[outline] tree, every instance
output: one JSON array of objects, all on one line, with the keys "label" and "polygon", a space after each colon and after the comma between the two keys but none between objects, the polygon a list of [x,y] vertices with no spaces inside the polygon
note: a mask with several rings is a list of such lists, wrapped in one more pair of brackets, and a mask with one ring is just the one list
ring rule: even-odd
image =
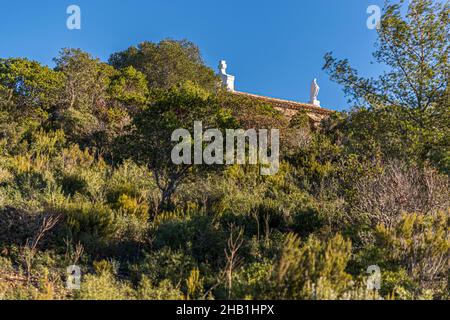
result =
[{"label": "tree", "polygon": [[448,35],[450,31],[450,4],[428,0],[411,0],[406,16],[401,14],[401,8],[405,0],[395,4],[389,3],[386,7],[381,23],[376,51],[373,56],[378,64],[386,66],[386,71],[377,79],[372,78],[368,79],[360,77],[356,70],[352,69],[347,60],[336,60],[329,52],[325,57],[324,69],[330,74],[331,79],[342,85],[346,93],[356,108],[345,123],[349,141],[357,145],[364,140],[374,141],[373,152],[380,151],[387,157],[397,157],[414,161],[423,162],[428,160],[438,164],[444,170],[450,170],[450,164],[448,160],[450,127],[450,104],[448,88],[449,84],[449,48]]},{"label": "tree", "polygon": [[279,111],[273,108],[270,104],[256,100],[246,96],[237,95],[220,89],[217,94],[219,100],[222,107],[230,111],[234,118],[239,122],[239,126],[244,129],[261,128],[259,129],[286,128],[289,124],[288,119]]},{"label": "tree", "polygon": [[110,78],[114,73],[114,68],[93,58],[91,55],[79,49],[70,49],[66,48],[61,51],[59,56],[54,59],[56,66],[55,70],[64,73],[67,79],[65,88],[64,107],[66,109],[74,108],[79,110],[88,111],[93,109],[97,106],[103,104],[106,99],[106,90],[110,82]]},{"label": "tree", "polygon": [[14,58],[16,59],[0,59],[0,106],[3,110],[7,110],[12,114],[22,118],[32,118],[36,120],[40,119],[40,121],[45,120],[47,114],[58,102],[64,82],[64,75],[49,68],[41,65],[37,62],[24,59]]},{"label": "tree", "polygon": [[171,40],[164,40],[158,43],[144,42],[135,47],[131,47],[124,51],[115,53],[109,58],[109,63],[117,69],[132,66],[144,74],[147,78],[149,88],[153,88],[168,89],[173,86],[189,80],[209,90],[215,89],[219,82],[212,69],[205,65],[201,56],[199,48],[194,44],[186,40],[179,41]]},{"label": "tree", "polygon": [[21,148],[20,143],[26,135],[37,129],[47,121],[49,115],[58,103],[65,80],[64,75],[34,61],[18,58],[0,59],[0,140],[4,139],[4,145],[9,152],[16,151]]},{"label": "tree", "polygon": [[55,70],[64,74],[66,79],[59,109],[54,114],[53,119],[56,127],[63,127],[71,139],[88,146],[94,146],[102,152],[106,152],[112,140],[117,136],[125,133],[125,127],[131,123],[131,115],[135,113],[146,104],[149,93],[144,75],[132,67],[117,70],[105,63],[78,49],[63,49],[60,54],[55,60],[56,64]]},{"label": "tree", "polygon": [[84,52],[79,49],[63,49],[58,57],[54,59],[56,66],[55,70],[64,74],[66,78],[62,96],[58,110],[54,112],[52,120],[55,127],[64,129],[68,137],[73,141],[91,145],[88,141],[92,139],[97,133],[105,130],[104,124],[101,120],[107,112],[106,108],[108,99],[107,90],[110,83],[110,78],[115,72],[114,68],[95,59],[89,54]]},{"label": "tree", "polygon": [[171,142],[172,133],[178,129],[187,129],[193,138],[194,121],[202,121],[203,131],[212,128],[232,128],[233,120],[231,116],[221,108],[215,96],[192,82],[187,82],[181,85],[175,86],[167,90],[157,90],[153,92],[152,103],[134,117],[133,122],[133,131],[124,140],[119,139],[119,144],[124,154],[132,158],[139,163],[147,165],[154,174],[158,187],[161,192],[160,210],[170,208],[172,204],[172,196],[182,182],[188,177],[195,173],[199,167],[192,164],[182,164],[178,165],[173,163],[171,157],[172,150],[178,142]]},{"label": "tree", "polygon": [[108,91],[110,96],[119,103],[121,107],[126,109],[126,110],[135,112],[142,108],[147,103],[149,92],[145,75],[144,75],[131,66],[130,67],[126,67],[118,71],[116,75],[111,78],[111,83]]}]

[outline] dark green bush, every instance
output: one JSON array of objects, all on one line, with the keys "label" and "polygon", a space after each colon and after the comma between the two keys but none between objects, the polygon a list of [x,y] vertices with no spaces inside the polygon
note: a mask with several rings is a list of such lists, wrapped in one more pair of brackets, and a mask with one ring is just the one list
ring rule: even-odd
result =
[{"label": "dark green bush", "polygon": [[84,179],[79,176],[75,174],[71,175],[64,175],[61,180],[62,189],[65,194],[69,196],[73,196],[78,193],[86,195],[88,195],[88,185],[87,183]]}]

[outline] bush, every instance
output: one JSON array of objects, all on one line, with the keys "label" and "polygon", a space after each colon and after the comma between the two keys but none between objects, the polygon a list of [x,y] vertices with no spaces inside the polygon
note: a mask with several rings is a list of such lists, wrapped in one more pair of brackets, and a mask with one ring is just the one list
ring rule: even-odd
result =
[{"label": "bush", "polygon": [[88,195],[88,185],[86,181],[82,178],[77,175],[73,174],[75,175],[66,175],[62,177],[61,181],[62,189],[67,196],[74,196],[78,193],[86,195]]},{"label": "bush", "polygon": [[118,199],[114,209],[118,210],[124,214],[137,217],[141,221],[144,223],[148,220],[149,216],[149,208],[147,203],[142,199],[137,199],[129,196],[123,193]]},{"label": "bush", "polygon": [[133,277],[137,281],[141,281],[146,278],[153,283],[159,283],[166,280],[173,284],[179,284],[187,278],[190,272],[197,264],[191,256],[180,250],[173,250],[167,247],[160,250],[147,253],[146,252],[139,264],[135,264],[129,267]]},{"label": "bush", "polygon": [[114,212],[107,206],[100,204],[93,204],[80,201],[82,202],[70,203],[57,211],[62,212],[65,218],[68,235],[77,242],[79,241],[86,245],[90,245],[99,244],[104,242],[112,237],[116,229]]},{"label": "bush", "polygon": [[353,289],[351,281],[352,277],[345,271],[347,264],[351,257],[351,243],[338,235],[331,239],[325,242],[320,241],[314,237],[310,237],[303,245],[297,236],[290,234],[287,237],[283,248],[279,258],[274,267],[260,298],[271,299],[286,299],[290,300],[307,299],[326,299],[330,297],[341,298],[347,293]]},{"label": "bush", "polygon": [[174,250],[182,250],[191,254],[194,259],[202,263],[210,264],[213,266],[217,266],[223,258],[223,254],[225,246],[225,237],[220,225],[209,217],[197,214],[182,221],[169,221],[159,224],[154,231],[154,244],[156,248],[160,248],[169,247]]},{"label": "bush", "polygon": [[120,208],[124,205],[129,208],[124,208],[127,213],[133,212],[136,210],[137,215],[143,218],[150,213],[155,213],[157,205],[159,201],[159,191],[155,184],[153,176],[145,167],[140,167],[131,161],[127,160],[113,171],[108,179],[107,190],[107,194],[106,194],[108,202],[112,207]]},{"label": "bush", "polygon": [[19,245],[23,245],[28,239],[33,237],[38,228],[39,224],[38,217],[26,211],[10,207],[6,207],[0,210],[0,246]]},{"label": "bush", "polygon": [[75,299],[82,300],[126,300],[135,299],[134,292],[132,288],[128,283],[119,281],[110,273],[103,273],[99,275],[86,275],[82,280],[81,286],[81,290],[75,294]]},{"label": "bush", "polygon": [[401,217],[403,212],[415,212],[425,214],[430,214],[435,213],[440,210],[445,210],[450,207],[450,186],[448,177],[441,175],[433,169],[428,167],[422,168],[415,166],[409,166],[402,162],[396,161],[385,165],[380,173],[376,175],[367,176],[363,176],[355,183],[356,195],[350,203],[352,212],[355,220],[358,218],[360,223],[364,221],[372,226],[375,226],[380,223],[388,227],[394,226]]},{"label": "bush", "polygon": [[173,286],[169,280],[164,280],[160,282],[158,286],[154,286],[148,278],[144,277],[139,284],[137,291],[137,300],[183,300],[183,293],[177,288]]},{"label": "bush", "polygon": [[409,286],[411,290],[409,294],[411,298],[418,298],[425,293],[427,289],[433,290],[434,298],[442,298],[447,294],[447,290],[442,291],[448,284],[448,258],[450,251],[450,241],[448,237],[449,212],[441,212],[435,215],[411,214],[404,214],[398,223],[392,227],[387,227],[383,225],[379,225],[376,230],[375,235],[377,243],[377,248],[380,261],[384,261],[383,265],[386,269],[396,272],[406,271],[408,277],[415,282]]}]

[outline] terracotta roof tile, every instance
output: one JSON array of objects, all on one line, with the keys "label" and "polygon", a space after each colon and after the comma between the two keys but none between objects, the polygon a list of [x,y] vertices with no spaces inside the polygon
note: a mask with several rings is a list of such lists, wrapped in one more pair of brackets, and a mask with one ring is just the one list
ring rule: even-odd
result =
[{"label": "terracotta roof tile", "polygon": [[234,90],[233,94],[245,96],[263,101],[271,104],[279,108],[295,110],[304,110],[312,113],[324,115],[329,115],[335,112],[331,110],[325,109],[311,104],[292,101],[274,98],[247,93],[235,91]]}]

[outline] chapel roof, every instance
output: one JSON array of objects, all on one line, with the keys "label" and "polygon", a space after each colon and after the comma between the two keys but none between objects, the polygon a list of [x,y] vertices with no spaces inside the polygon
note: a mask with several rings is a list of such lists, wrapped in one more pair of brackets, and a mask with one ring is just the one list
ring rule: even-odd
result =
[{"label": "chapel roof", "polygon": [[247,97],[271,104],[272,106],[283,109],[289,109],[294,111],[298,111],[303,110],[309,113],[309,112],[322,115],[330,115],[335,112],[331,110],[313,105],[313,104],[299,102],[288,100],[270,97],[264,96],[248,93],[238,91],[234,91],[231,93],[238,95]]}]

